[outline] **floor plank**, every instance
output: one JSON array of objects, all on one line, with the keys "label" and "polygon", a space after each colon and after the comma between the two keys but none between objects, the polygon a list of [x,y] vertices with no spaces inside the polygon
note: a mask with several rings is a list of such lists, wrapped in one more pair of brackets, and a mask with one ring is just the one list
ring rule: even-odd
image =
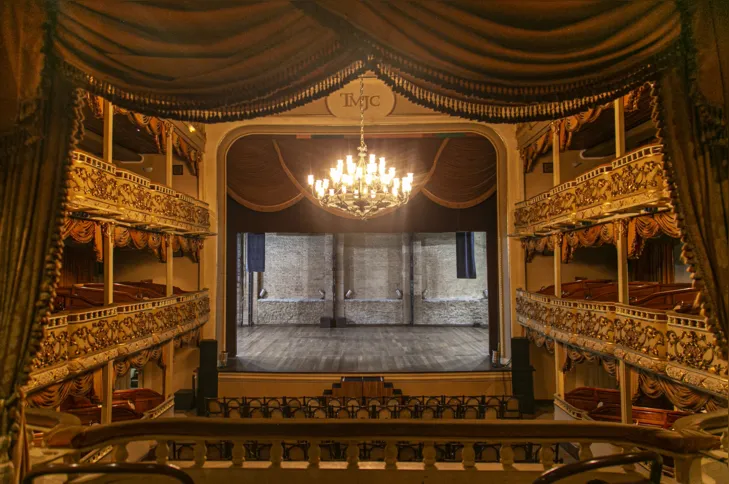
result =
[{"label": "floor plank", "polygon": [[456,326],[355,326],[344,328],[322,328],[310,326],[255,326],[238,328],[238,354],[235,362],[223,371],[272,372],[340,372],[344,373],[440,372],[491,371],[488,355],[488,328]]}]

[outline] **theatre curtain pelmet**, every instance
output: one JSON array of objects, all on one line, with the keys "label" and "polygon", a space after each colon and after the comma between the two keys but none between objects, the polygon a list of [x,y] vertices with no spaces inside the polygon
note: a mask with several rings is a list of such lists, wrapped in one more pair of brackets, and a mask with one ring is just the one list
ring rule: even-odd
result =
[{"label": "theatre curtain pelmet", "polygon": [[729,106],[728,6],[721,0],[613,2],[518,2],[506,1],[400,2],[323,0],[308,2],[184,2],[165,0],[126,2],[103,0],[20,0],[0,3],[0,74],[0,266],[0,481],[8,476],[11,434],[20,435],[19,388],[27,381],[29,364],[37,348],[41,325],[58,277],[62,242],[60,237],[69,153],[79,135],[79,86],[140,114],[204,122],[248,119],[281,112],[323,97],[369,69],[410,101],[446,113],[477,121],[510,123],[560,118],[597,107],[651,80],[656,82],[660,108],[656,115],[667,154],[686,257],[703,292],[705,313],[725,350],[729,305],[729,196],[726,113]]}]

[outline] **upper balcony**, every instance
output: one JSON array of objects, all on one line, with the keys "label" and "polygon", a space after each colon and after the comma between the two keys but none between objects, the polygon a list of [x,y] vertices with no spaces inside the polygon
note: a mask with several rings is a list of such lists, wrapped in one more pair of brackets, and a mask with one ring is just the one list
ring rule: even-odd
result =
[{"label": "upper balcony", "polygon": [[117,167],[87,153],[74,150],[69,189],[68,211],[80,211],[109,218],[146,229],[195,234],[204,234],[210,231],[210,217],[208,204],[183,194],[163,185],[151,183],[149,179]]},{"label": "upper balcony", "polygon": [[617,215],[668,206],[669,195],[666,184],[662,151],[662,145],[656,144],[642,147],[606,165],[601,166],[579,176],[575,179],[561,184],[548,191],[516,204],[514,213],[516,234],[520,236],[529,236],[578,227],[587,223],[593,223]]}]

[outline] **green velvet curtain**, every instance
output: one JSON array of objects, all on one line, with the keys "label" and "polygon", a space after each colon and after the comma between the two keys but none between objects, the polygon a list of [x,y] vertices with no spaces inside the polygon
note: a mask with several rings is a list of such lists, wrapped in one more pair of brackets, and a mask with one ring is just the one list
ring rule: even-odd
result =
[{"label": "green velvet curtain", "polygon": [[705,0],[685,5],[683,42],[687,55],[673,66],[661,74],[658,84],[659,102],[656,120],[662,140],[665,144],[674,202],[684,245],[683,255],[690,267],[696,286],[702,289],[702,313],[710,317],[709,321],[718,336],[718,344],[726,356],[729,319],[729,138],[726,115],[729,109],[729,45],[729,3],[718,0]]},{"label": "green velvet curtain", "polygon": [[77,87],[83,87],[128,109],[164,117],[202,121],[238,120],[282,112],[330,93],[368,68],[410,100],[443,112],[478,121],[515,122],[563,117],[609,101],[647,80],[657,80],[662,107],[657,114],[675,185],[675,200],[687,244],[686,253],[704,290],[705,308],[715,328],[727,330],[729,313],[727,131],[726,114],[729,107],[728,2],[720,0],[565,1],[504,1],[403,2],[321,0],[309,2],[272,1],[264,2],[150,0],[145,2],[100,0],[18,0],[0,2],[0,225],[0,475],[7,466],[8,436],[17,417],[18,396],[58,272],[63,184],[76,129]]},{"label": "green velvet curtain", "polygon": [[679,9],[674,1],[646,0],[635,2],[553,0],[548,2],[496,0],[422,1],[342,0],[241,2],[213,0],[200,5],[174,0],[149,0],[144,2],[103,0],[58,0],[59,17],[55,48],[65,61],[64,71],[81,85],[123,107],[151,114],[206,121],[250,118],[284,111],[335,90],[367,67],[396,90],[416,102],[444,112],[482,121],[514,122],[561,117],[607,101],[641,84],[675,56],[680,29]]}]

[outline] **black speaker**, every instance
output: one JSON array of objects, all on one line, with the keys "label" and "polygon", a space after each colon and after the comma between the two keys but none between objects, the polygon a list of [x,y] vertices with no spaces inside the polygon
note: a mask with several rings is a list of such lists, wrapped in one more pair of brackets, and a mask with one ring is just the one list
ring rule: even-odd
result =
[{"label": "black speaker", "polygon": [[196,407],[194,407],[195,400],[194,395],[194,391],[191,389],[182,389],[174,393],[174,406],[175,410],[191,410]]},{"label": "black speaker", "polygon": [[531,368],[529,348],[529,342],[528,338],[522,337],[515,337],[511,339],[512,368],[518,370],[527,369]]},{"label": "black speaker", "polygon": [[476,279],[476,270],[474,246],[475,245],[473,232],[456,232],[456,246],[457,278],[462,279]]},{"label": "black speaker", "polygon": [[530,365],[529,346],[529,342],[527,338],[512,338],[511,343],[512,369],[512,391],[514,395],[518,399],[521,412],[527,414],[535,414],[534,399],[534,387],[533,376],[534,368]]},{"label": "black speaker", "polygon": [[265,272],[265,233],[246,233],[246,257],[247,261],[246,268],[247,272]]},{"label": "black speaker", "polygon": [[205,416],[206,410],[206,398],[217,398],[218,394],[217,341],[213,339],[205,339],[200,341],[199,346],[199,350],[200,359],[198,371],[197,386],[197,396],[196,400],[198,416]]}]

